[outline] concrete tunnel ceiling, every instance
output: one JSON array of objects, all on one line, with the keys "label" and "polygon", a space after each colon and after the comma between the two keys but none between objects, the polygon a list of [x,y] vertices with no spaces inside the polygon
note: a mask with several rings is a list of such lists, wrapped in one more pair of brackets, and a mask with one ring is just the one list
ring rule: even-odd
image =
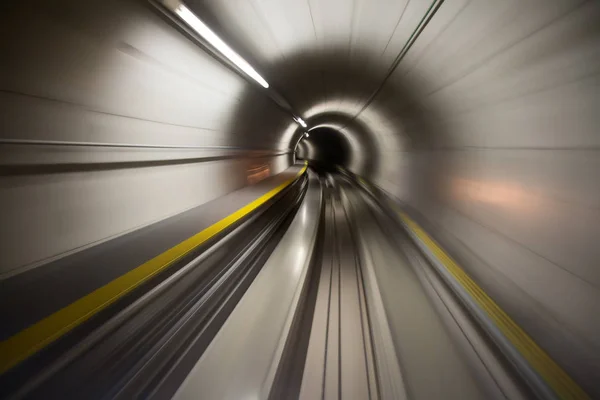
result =
[{"label": "concrete tunnel ceiling", "polygon": [[[375,177],[382,163],[390,163],[384,156],[384,152],[404,149],[407,144],[432,142],[433,129],[428,121],[437,119],[431,115],[435,111],[420,112],[413,79],[403,77],[415,71],[405,70],[397,76],[388,76],[409,52],[412,42],[436,12],[443,2],[390,2],[377,5],[371,2],[313,2],[299,1],[277,2],[242,2],[192,1],[187,5],[212,26],[266,77],[273,89],[281,93],[289,102],[295,111],[306,120],[310,128],[325,126],[330,128],[314,134],[337,131],[346,137],[349,147],[348,168],[362,175]],[[280,147],[293,148],[304,129],[294,124],[282,136]],[[238,113],[257,112],[251,101],[241,100]],[[441,14],[443,19],[455,16],[462,8],[452,4]]]},{"label": "concrete tunnel ceiling", "polygon": [[[444,148],[537,146],[539,137],[520,134],[523,124],[528,124],[527,115],[518,115],[513,122],[519,129],[501,128],[506,117],[488,105],[545,89],[553,85],[558,72],[549,67],[549,74],[538,74],[530,81],[526,75],[509,77],[513,68],[529,63],[541,62],[559,47],[568,45],[568,41],[594,30],[592,18],[584,16],[586,12],[596,12],[597,7],[580,1],[556,0],[550,10],[541,13],[539,9],[544,3],[534,1],[522,6],[519,2],[461,1],[304,1],[194,1],[187,4],[268,79],[272,88],[282,94],[311,127],[327,124],[347,137],[352,155],[348,167],[355,172],[376,180],[393,180],[389,173],[403,166],[397,154],[412,150]],[[257,109],[254,93],[241,98],[238,121],[246,121],[249,113],[261,114],[254,120],[263,121],[273,118],[271,109]],[[291,121],[287,129],[278,131],[280,148],[292,148],[304,130]],[[565,24],[554,29],[563,15],[583,21],[577,30]],[[556,146],[578,146],[578,139],[561,137]],[[492,118],[484,123],[480,118],[471,118],[479,110],[490,113]],[[586,71],[574,71],[575,78]],[[533,125],[535,131],[547,128]],[[505,81],[490,80],[502,76]],[[551,131],[560,132],[556,127],[550,127]]]}]

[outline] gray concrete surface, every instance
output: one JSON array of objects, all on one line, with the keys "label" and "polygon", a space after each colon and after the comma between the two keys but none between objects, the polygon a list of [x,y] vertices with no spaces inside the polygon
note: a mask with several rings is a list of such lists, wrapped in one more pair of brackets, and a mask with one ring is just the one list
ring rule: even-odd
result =
[{"label": "gray concrete surface", "polygon": [[[272,102],[185,37],[160,16],[149,3],[137,0],[77,2],[63,0],[49,3],[42,1],[2,5],[0,49],[0,211],[0,274],[14,273],[77,249],[144,226],[202,204],[247,185],[254,171],[262,168],[268,176],[280,172],[290,165],[292,158],[273,143],[277,133],[291,123]],[[29,140],[78,142],[81,146],[7,144],[1,140]],[[250,96],[257,111],[243,118],[236,112],[242,92]],[[263,118],[264,113],[275,116],[274,120]],[[85,143],[109,146],[90,146]]]},{"label": "gray concrete surface", "polygon": [[307,193],[290,226],[252,284],[204,353],[193,368],[175,395],[174,399],[263,399],[268,398],[283,351],[287,337],[307,274],[313,249],[316,241],[322,198],[320,184],[312,172]]}]

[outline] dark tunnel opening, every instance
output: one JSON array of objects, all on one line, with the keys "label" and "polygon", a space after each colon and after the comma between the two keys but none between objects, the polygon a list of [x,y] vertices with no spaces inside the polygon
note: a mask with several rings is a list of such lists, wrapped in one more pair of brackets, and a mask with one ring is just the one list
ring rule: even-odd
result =
[{"label": "dark tunnel opening", "polygon": [[350,160],[350,147],[348,143],[341,134],[332,128],[321,127],[311,130],[308,137],[303,137],[300,142],[297,151],[298,158],[303,159],[308,159],[312,162],[318,164],[323,170],[333,171],[339,166],[347,165]]}]

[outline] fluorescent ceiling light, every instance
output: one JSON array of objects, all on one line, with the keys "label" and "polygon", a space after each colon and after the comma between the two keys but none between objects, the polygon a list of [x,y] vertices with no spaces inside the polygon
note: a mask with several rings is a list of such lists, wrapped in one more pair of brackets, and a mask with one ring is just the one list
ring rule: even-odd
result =
[{"label": "fluorescent ceiling light", "polygon": [[303,118],[298,117],[294,119],[296,120],[296,122],[300,124],[304,129],[305,127],[306,129],[307,125],[302,119]]},{"label": "fluorescent ceiling light", "polygon": [[265,88],[269,88],[269,85],[263,77],[245,60],[232,49],[192,12],[183,4],[179,4],[177,8],[174,11],[184,22],[206,40],[222,54],[245,73],[256,81]]}]

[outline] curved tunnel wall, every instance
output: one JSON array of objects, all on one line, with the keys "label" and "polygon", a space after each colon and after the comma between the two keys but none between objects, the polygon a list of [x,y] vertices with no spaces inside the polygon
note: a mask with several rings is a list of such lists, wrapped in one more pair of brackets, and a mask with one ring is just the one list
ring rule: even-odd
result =
[{"label": "curved tunnel wall", "polygon": [[[258,69],[312,127],[334,130],[347,141],[347,167],[388,191],[419,215],[423,223],[487,292],[591,393],[600,368],[600,273],[596,265],[600,257],[596,239],[599,233],[600,180],[598,93],[600,5],[594,1],[561,0],[497,1],[487,0],[405,1],[195,1],[187,3]],[[121,2],[56,2],[52,7],[40,1],[32,15],[25,6],[16,6],[2,38],[5,57],[2,77],[3,137],[15,138],[238,147],[235,161],[198,162],[40,175],[21,174],[4,177],[2,208],[9,222],[3,225],[3,265],[17,266],[97,240],[177,212],[244,185],[249,149],[280,152],[293,148],[303,131],[255,87],[210,57],[142,1]],[[34,147],[3,147],[16,163],[51,156],[61,161],[80,156],[87,163],[90,157],[123,158],[180,159],[197,150],[55,151]],[[300,142],[298,156],[324,153],[314,135]],[[273,174],[291,163],[289,155],[269,155]],[[29,235],[35,239],[26,251],[18,246]],[[421,20],[428,22],[421,32],[418,28]],[[42,225],[49,230],[35,232]]]},{"label": "curved tunnel wall", "polygon": [[[2,172],[0,192],[0,274],[13,273],[53,257],[134,229],[198,205],[249,184],[249,171],[259,168],[273,174],[280,172],[291,163],[290,149],[276,146],[275,135],[293,121],[255,87],[213,58],[186,37],[144,1],[39,2],[2,5],[2,70],[0,87]],[[239,112],[239,100],[243,95],[257,112]]]}]

